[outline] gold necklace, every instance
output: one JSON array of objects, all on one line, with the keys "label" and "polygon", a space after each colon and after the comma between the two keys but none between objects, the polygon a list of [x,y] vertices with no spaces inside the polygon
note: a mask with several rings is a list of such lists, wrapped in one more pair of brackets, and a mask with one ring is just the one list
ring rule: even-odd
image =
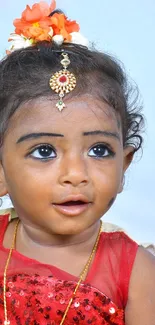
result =
[{"label": "gold necklace", "polygon": [[[81,283],[84,279],[88,272],[89,267],[92,261],[92,259],[94,255],[96,252],[98,244],[102,230],[102,222],[101,220],[99,231],[96,240],[89,258],[81,273],[78,281],[71,298],[70,299],[68,304],[61,321],[59,325],[63,325],[69,310],[78,289]],[[8,319],[7,303],[6,294],[7,274],[8,267],[9,265],[13,250],[15,249],[16,239],[17,235],[18,227],[20,221],[18,218],[18,221],[16,223],[11,247],[9,253],[6,263],[4,271],[3,280],[3,289],[4,309],[4,325],[10,325],[10,321]]]}]

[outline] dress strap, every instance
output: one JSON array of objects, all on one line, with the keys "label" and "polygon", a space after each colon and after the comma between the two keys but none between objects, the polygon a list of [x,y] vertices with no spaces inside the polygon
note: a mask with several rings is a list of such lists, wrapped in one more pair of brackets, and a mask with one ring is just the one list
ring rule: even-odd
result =
[{"label": "dress strap", "polygon": [[4,245],[3,244],[4,235],[8,225],[9,221],[10,214],[8,213],[4,215],[0,215],[0,246]]}]

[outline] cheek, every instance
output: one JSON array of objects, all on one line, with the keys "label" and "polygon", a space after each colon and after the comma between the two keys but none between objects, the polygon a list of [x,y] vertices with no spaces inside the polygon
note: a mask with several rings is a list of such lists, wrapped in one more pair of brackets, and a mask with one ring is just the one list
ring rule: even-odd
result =
[{"label": "cheek", "polygon": [[17,201],[25,199],[30,200],[36,200],[40,201],[45,195],[48,199],[49,193],[51,194],[53,186],[55,188],[56,176],[56,171],[54,167],[47,168],[47,165],[43,163],[34,168],[34,165],[24,161],[22,163],[17,159],[11,163],[11,160],[6,161],[5,168],[6,180],[8,191],[13,201],[15,200]]},{"label": "cheek", "polygon": [[115,164],[115,167],[111,168],[108,167],[97,173],[94,173],[95,185],[95,196],[96,206],[98,211],[98,215],[104,215],[110,208],[114,202],[116,198],[119,191],[121,179],[121,174],[119,169],[118,169]]},{"label": "cheek", "polygon": [[35,174],[22,171],[24,172],[18,174],[16,177],[9,178],[8,187],[8,191],[11,198],[13,204],[19,213],[23,213],[23,211],[29,211],[30,214],[33,214],[33,211],[35,211],[37,216],[38,215],[40,211],[44,212],[46,207],[50,205],[50,203],[52,200],[53,195],[52,194],[52,190],[53,186],[55,188],[54,182],[50,181],[47,182],[48,178],[42,172],[39,176]]},{"label": "cheek", "polygon": [[90,174],[95,185],[99,190],[103,188],[104,190],[104,187],[107,191],[108,189],[111,190],[114,188],[118,188],[120,184],[122,177],[122,163],[120,159],[119,161],[114,159],[113,160],[105,161],[96,167],[92,168]]}]

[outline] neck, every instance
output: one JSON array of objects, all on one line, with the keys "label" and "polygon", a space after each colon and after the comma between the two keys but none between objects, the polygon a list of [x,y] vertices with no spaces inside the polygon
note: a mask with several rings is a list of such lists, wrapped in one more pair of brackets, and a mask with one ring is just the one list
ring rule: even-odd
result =
[{"label": "neck", "polygon": [[29,245],[45,247],[58,246],[56,247],[79,245],[92,239],[96,237],[99,231],[100,227],[100,222],[98,219],[98,221],[80,233],[79,234],[69,235],[62,235],[51,233],[49,233],[42,229],[38,228],[34,225],[30,225],[23,222],[20,222],[18,232],[18,237],[20,237],[20,242],[21,240]]}]

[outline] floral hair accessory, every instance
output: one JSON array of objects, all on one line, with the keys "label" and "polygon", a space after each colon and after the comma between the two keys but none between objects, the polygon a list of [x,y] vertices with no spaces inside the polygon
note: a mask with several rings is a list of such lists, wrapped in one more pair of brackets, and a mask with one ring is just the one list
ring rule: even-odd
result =
[{"label": "floral hair accessory", "polygon": [[66,54],[65,52],[61,54],[63,58],[62,59],[60,63],[62,64],[63,68],[63,69],[51,76],[50,81],[50,86],[52,90],[59,94],[59,100],[56,106],[59,110],[60,111],[62,111],[65,106],[64,101],[63,103],[63,98],[65,94],[71,92],[76,86],[76,79],[75,75],[67,70],[68,66],[70,65],[70,61],[67,52]]},{"label": "floral hair accessory", "polygon": [[88,47],[88,42],[86,38],[82,36],[79,32],[80,28],[76,21],[69,20],[62,12],[56,11],[56,4],[55,0],[52,0],[50,5],[43,1],[34,4],[31,9],[28,4],[23,12],[20,19],[15,19],[13,23],[15,27],[15,31],[11,34],[9,39],[12,43],[10,50],[10,52],[21,48],[25,48],[36,44],[41,41],[54,41],[57,45],[61,45],[65,42],[80,44]]}]

